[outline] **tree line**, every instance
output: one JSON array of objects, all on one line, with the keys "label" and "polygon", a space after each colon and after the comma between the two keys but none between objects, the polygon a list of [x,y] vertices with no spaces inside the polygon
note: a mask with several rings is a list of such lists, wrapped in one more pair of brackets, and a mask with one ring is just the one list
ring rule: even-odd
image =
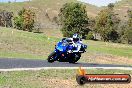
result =
[{"label": "tree line", "polygon": [[78,33],[83,37],[81,38],[88,39],[97,40],[97,39],[96,35],[99,34],[101,38],[102,41],[107,42],[125,43],[132,44],[132,10],[128,10],[127,12],[128,16],[128,20],[127,21],[123,20],[120,19],[114,11],[114,4],[110,3],[106,8],[100,11],[96,17],[97,18],[92,19],[87,16],[86,6],[84,4],[78,3],[67,3],[63,5],[63,6],[60,10],[60,15],[59,13],[60,21],[60,22],[62,26],[61,32],[62,31],[64,37],[71,37],[74,33]]}]

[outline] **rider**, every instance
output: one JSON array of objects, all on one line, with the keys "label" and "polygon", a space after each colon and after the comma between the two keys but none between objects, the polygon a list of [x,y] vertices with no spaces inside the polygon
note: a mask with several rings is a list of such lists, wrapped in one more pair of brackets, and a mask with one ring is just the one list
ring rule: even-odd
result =
[{"label": "rider", "polygon": [[76,33],[75,33],[72,38],[74,43],[82,43],[82,41],[78,34]]},{"label": "rider", "polygon": [[73,46],[76,48],[78,49],[73,51],[75,52],[78,52],[80,50],[82,41],[78,34],[76,33],[75,33],[72,38],[73,40]]}]

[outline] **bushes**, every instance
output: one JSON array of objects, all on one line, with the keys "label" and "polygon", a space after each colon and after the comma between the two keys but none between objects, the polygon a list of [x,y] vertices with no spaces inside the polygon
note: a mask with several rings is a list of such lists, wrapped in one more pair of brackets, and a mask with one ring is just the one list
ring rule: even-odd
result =
[{"label": "bushes", "polygon": [[94,37],[92,32],[89,32],[87,36],[86,35],[86,40],[94,40]]},{"label": "bushes", "polygon": [[132,29],[129,29],[125,31],[122,39],[122,43],[132,44]]},{"label": "bushes", "polygon": [[117,30],[120,20],[116,14],[114,12],[114,5],[113,4],[109,4],[107,8],[102,10],[101,10],[96,18],[95,27],[96,31],[100,34],[101,38],[101,40],[109,42],[107,41],[113,41],[113,42],[117,41],[118,37],[118,31],[117,33],[118,28]]},{"label": "bushes", "polygon": [[124,22],[120,25],[119,29],[118,29],[120,37],[119,39],[120,43],[123,43],[132,44],[132,10],[128,10],[128,20]]},{"label": "bushes", "polygon": [[14,18],[14,23],[16,29],[17,27],[17,29],[31,32],[33,30],[35,21],[35,13],[33,11],[26,9],[23,8],[23,9],[19,11],[18,16]]}]

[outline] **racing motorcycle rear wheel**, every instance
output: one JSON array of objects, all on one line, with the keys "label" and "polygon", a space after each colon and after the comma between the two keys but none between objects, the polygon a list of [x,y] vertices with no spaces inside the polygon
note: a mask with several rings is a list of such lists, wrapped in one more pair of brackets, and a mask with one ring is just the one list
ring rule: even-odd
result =
[{"label": "racing motorcycle rear wheel", "polygon": [[47,61],[48,59],[48,63],[49,61],[50,63],[54,62],[54,57],[56,54],[56,52],[52,52],[48,57]]},{"label": "racing motorcycle rear wheel", "polygon": [[80,59],[81,55],[82,54],[77,54],[73,55],[70,59],[69,57],[69,63],[75,63]]}]

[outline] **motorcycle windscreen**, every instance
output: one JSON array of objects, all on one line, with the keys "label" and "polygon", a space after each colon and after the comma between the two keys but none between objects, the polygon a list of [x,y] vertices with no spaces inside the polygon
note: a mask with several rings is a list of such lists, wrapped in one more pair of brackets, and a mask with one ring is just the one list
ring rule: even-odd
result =
[{"label": "motorcycle windscreen", "polygon": [[67,45],[66,43],[59,42],[56,47],[57,50],[64,52],[66,51]]}]

